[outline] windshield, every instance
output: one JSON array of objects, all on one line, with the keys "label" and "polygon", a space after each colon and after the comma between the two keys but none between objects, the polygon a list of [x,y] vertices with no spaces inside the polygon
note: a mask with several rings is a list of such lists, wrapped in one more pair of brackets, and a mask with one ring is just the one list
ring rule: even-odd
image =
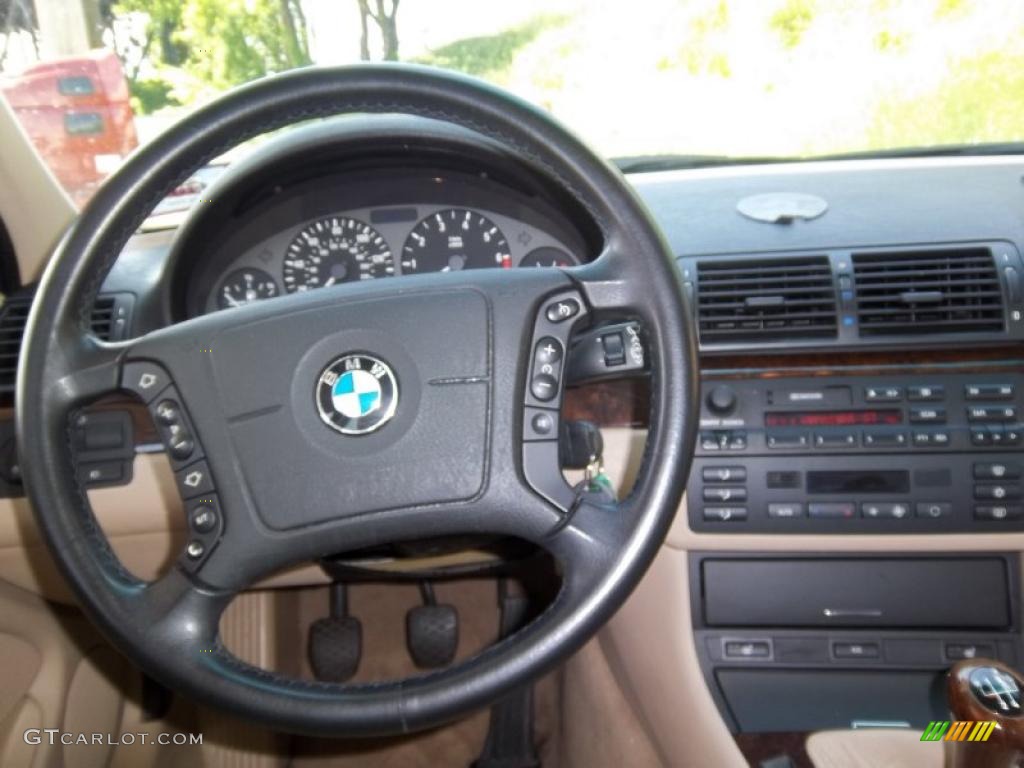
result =
[{"label": "windshield", "polygon": [[[518,0],[512,3],[451,0],[0,0],[0,90],[57,178],[79,204],[133,150],[186,113],[233,86],[293,67],[372,60],[412,61],[464,71],[502,85],[553,113],[608,157],[692,156],[793,158],[900,148],[1014,142],[1024,133],[1024,4],[1018,0],[594,0]],[[215,167],[175,192],[185,205],[204,189]]]}]

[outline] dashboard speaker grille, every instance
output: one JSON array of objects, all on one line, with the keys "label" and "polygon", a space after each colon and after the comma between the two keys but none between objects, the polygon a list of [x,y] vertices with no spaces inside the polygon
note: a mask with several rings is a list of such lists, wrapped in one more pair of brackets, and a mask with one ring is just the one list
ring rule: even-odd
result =
[{"label": "dashboard speaker grille", "polygon": [[1002,331],[1004,327],[1004,310],[1002,289],[991,251],[987,248],[968,248],[853,254],[853,259],[859,329],[862,336],[896,335],[919,335]]},{"label": "dashboard speaker grille", "polygon": [[836,296],[829,261],[826,256],[746,260],[700,261],[697,267],[697,315],[701,341],[708,343],[723,343],[749,340],[818,337],[835,337],[837,332]]}]

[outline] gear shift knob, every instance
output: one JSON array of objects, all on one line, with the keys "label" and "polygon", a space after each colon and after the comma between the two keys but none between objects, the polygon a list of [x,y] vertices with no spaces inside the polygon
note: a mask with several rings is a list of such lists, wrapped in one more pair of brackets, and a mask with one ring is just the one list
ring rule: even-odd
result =
[{"label": "gear shift knob", "polygon": [[[947,676],[947,700],[955,721],[947,734],[947,768],[1007,768],[1024,765],[1024,684],[1016,671],[999,662],[986,659],[971,659],[958,662],[950,670]],[[974,725],[957,726],[963,723],[993,722],[994,726],[979,732],[989,734],[984,743],[969,740],[975,729]]]}]

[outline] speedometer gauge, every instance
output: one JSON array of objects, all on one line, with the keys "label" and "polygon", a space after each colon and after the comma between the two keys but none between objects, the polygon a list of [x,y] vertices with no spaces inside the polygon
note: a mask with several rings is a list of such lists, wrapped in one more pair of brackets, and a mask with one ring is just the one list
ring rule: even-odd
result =
[{"label": "speedometer gauge", "polygon": [[225,277],[217,290],[216,296],[217,308],[222,309],[241,306],[262,299],[271,298],[278,295],[278,286],[272,277],[263,270],[252,268],[242,268],[232,272]]},{"label": "speedometer gauge", "polygon": [[432,214],[419,222],[406,239],[401,258],[402,273],[431,272],[493,267],[508,268],[512,266],[509,246],[503,233],[491,220],[479,213],[466,209],[447,209]]},{"label": "speedometer gauge", "polygon": [[282,274],[285,289],[290,293],[330,286],[339,283],[393,275],[395,270],[393,257],[386,242],[377,230],[364,222],[347,217],[329,216],[310,223],[297,234],[286,249]]}]

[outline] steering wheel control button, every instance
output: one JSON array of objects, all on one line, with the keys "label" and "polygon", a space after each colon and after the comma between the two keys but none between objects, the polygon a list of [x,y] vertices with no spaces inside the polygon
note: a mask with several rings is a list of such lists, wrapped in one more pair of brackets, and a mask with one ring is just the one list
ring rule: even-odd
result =
[{"label": "steering wheel control button", "polygon": [[215,530],[218,524],[218,516],[216,510],[211,506],[203,504],[193,509],[190,516],[190,523],[191,527],[196,533],[205,534]]},{"label": "steering wheel control button", "polygon": [[548,402],[554,399],[558,393],[558,381],[554,376],[547,374],[541,373],[534,376],[531,382],[531,392],[536,399],[544,402]]},{"label": "steering wheel control button", "polygon": [[556,440],[558,436],[558,411],[527,407],[524,412],[524,440]]},{"label": "steering wheel control button", "polygon": [[178,404],[172,400],[166,399],[162,399],[158,404],[154,412],[160,423],[169,426],[180,422],[181,418]]},{"label": "steering wheel control button", "polygon": [[184,428],[177,425],[172,425],[171,430],[170,455],[179,462],[188,460],[192,456],[195,451],[195,442],[190,433]]},{"label": "steering wheel control button", "polygon": [[170,378],[166,371],[160,366],[149,362],[132,362],[124,365],[122,372],[122,388],[133,392],[148,404],[154,400],[159,394],[169,386]]},{"label": "steering wheel control button", "polygon": [[184,500],[211,493],[214,489],[208,466],[205,461],[199,461],[180,470],[175,475],[180,495]]},{"label": "steering wheel control button", "polygon": [[522,446],[523,472],[527,485],[562,512],[567,512],[575,501],[575,493],[562,474],[559,454],[560,410],[571,331],[587,313],[578,293],[571,291],[549,298],[536,315],[530,344],[524,396]]},{"label": "steering wheel control button", "polygon": [[[535,351],[535,362],[542,367],[546,365],[553,366],[558,364],[562,360],[563,354],[563,350],[559,341],[551,337],[545,337],[540,340],[537,345]],[[543,371],[541,372],[552,373],[552,371]]]},{"label": "steering wheel control button", "polygon": [[198,540],[190,540],[186,547],[186,555],[191,560],[196,561],[203,557],[206,551],[206,549],[202,542]]},{"label": "steering wheel control button", "polygon": [[576,316],[580,311],[580,305],[578,301],[572,298],[569,298],[549,304],[545,312],[547,320],[552,323],[560,323]]},{"label": "steering wheel control button", "polygon": [[399,400],[399,389],[395,373],[387,363],[368,354],[352,352],[335,359],[321,372],[315,388],[315,401],[321,420],[328,426],[344,435],[355,436],[369,434],[381,428],[392,419],[397,409]]},{"label": "steering wheel control button", "polygon": [[220,508],[218,499],[215,493],[209,493],[204,496],[186,501],[185,509],[187,521],[191,534],[183,555],[179,560],[180,565],[190,571],[197,571],[215,548],[223,531],[224,525],[223,513]]}]

